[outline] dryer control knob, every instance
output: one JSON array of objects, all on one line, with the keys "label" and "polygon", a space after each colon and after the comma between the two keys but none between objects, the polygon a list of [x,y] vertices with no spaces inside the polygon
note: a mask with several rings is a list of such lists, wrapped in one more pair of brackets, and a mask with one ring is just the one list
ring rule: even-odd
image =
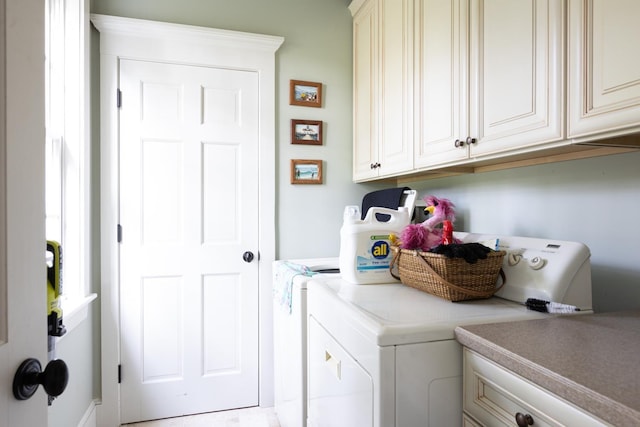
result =
[{"label": "dryer control knob", "polygon": [[522,255],[515,253],[509,253],[508,256],[507,261],[509,266],[514,266],[518,264],[521,260],[522,259]]},{"label": "dryer control knob", "polygon": [[534,270],[538,270],[542,268],[543,268],[546,263],[546,261],[542,258],[537,256],[533,258],[532,258],[528,261],[529,267]]}]

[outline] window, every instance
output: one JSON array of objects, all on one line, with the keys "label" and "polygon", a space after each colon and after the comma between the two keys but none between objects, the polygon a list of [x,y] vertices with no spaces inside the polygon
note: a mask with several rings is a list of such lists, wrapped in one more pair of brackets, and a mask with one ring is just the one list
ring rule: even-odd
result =
[{"label": "window", "polygon": [[66,318],[67,311],[84,299],[89,294],[90,276],[90,210],[89,173],[90,153],[89,116],[88,31],[89,27],[88,10],[88,0],[46,0],[46,43],[45,82],[46,146],[46,239],[60,242],[62,247],[63,275],[63,307]]}]

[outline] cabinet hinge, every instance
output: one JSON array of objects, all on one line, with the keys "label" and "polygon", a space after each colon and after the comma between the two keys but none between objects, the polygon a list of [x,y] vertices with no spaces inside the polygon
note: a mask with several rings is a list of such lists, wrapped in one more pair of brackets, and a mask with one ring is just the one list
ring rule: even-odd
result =
[{"label": "cabinet hinge", "polygon": [[120,384],[121,383],[122,375],[121,365],[119,363],[117,371],[117,376],[118,384]]},{"label": "cabinet hinge", "polygon": [[117,103],[117,107],[118,109],[121,108],[122,102],[122,93],[120,89],[118,87],[117,92],[116,98]]},{"label": "cabinet hinge", "polygon": [[121,224],[117,224],[117,242],[120,243],[122,242],[122,228]]}]

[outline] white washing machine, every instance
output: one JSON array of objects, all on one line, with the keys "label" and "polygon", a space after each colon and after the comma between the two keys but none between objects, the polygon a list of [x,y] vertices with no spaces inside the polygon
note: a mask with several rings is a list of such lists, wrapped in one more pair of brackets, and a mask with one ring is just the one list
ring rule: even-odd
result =
[{"label": "white washing machine", "polygon": [[338,258],[318,258],[316,259],[281,260],[273,262],[273,282],[274,350],[274,405],[281,427],[306,427],[307,378],[306,374],[307,362],[307,286],[310,278],[338,278]]},{"label": "white washing machine", "polygon": [[551,315],[528,310],[523,304],[529,297],[575,305],[583,312],[591,312],[591,291],[590,252],[584,244],[552,240],[456,233],[464,242],[481,241],[498,238],[500,249],[507,251],[503,267],[508,281],[494,298],[454,303],[397,283],[378,285],[354,285],[340,279],[320,278],[310,280],[308,291],[308,427],[436,427],[462,425],[462,349],[454,337],[454,327],[461,325],[538,318]]}]

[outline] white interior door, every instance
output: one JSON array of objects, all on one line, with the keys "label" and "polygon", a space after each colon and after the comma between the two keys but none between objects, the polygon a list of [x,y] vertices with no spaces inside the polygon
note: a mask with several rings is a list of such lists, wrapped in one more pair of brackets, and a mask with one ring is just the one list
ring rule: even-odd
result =
[{"label": "white interior door", "polygon": [[[121,340],[121,422],[128,422],[258,405],[258,167],[258,77],[256,72],[122,59],[120,63],[120,85],[122,96],[120,115],[120,220],[122,235],[120,250]],[[242,260],[246,250],[255,254],[253,262]]]},{"label": "white interior door", "polygon": [[36,57],[44,51],[44,9],[37,0],[0,0],[0,113],[0,427],[29,426],[47,426],[47,397],[41,386],[29,400],[17,401],[12,394],[12,381],[19,366],[26,358],[37,358],[44,368],[47,362],[46,307],[46,284],[44,221],[44,107],[43,67],[34,66]]}]

